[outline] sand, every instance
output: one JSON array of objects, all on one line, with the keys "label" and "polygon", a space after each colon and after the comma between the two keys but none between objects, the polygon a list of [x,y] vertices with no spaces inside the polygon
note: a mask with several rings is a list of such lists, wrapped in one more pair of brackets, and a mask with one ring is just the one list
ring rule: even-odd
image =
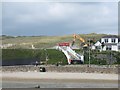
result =
[{"label": "sand", "polygon": [[28,79],[37,79],[35,80],[44,79],[42,80],[50,79],[61,80],[59,79],[70,80],[111,80],[115,81],[113,80],[117,81],[118,79],[118,74],[105,74],[91,73],[72,73],[68,72],[70,73],[63,72],[65,73],[51,72],[11,72],[13,73],[9,72],[5,72],[1,74],[0,73],[0,77],[2,77],[2,79],[25,79],[23,80]]}]

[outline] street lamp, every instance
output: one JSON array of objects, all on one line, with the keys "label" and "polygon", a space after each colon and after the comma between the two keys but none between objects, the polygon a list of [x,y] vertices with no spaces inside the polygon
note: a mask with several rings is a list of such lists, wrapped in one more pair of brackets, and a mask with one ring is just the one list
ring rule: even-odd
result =
[{"label": "street lamp", "polygon": [[89,68],[90,66],[90,38],[89,40]]},{"label": "street lamp", "polygon": [[45,53],[46,65],[47,67],[48,57],[47,50],[45,48]]}]

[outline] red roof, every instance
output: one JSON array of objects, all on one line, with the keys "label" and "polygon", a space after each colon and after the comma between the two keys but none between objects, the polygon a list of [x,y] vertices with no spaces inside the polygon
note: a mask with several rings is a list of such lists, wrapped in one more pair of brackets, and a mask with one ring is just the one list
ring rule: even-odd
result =
[{"label": "red roof", "polygon": [[70,46],[70,43],[66,42],[62,42],[64,43],[60,43],[57,45],[62,46]]}]

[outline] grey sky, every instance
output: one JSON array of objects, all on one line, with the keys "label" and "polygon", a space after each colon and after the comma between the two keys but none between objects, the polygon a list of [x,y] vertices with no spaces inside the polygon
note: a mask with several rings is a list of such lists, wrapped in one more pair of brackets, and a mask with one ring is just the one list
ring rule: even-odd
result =
[{"label": "grey sky", "polygon": [[63,35],[77,33],[77,34],[96,33],[116,34],[118,33],[118,3],[116,2],[100,2],[102,3],[96,2],[97,3],[92,2],[88,2],[80,3],[82,2],[76,3],[60,3],[38,2],[40,3],[34,2],[15,2],[17,3],[13,2],[9,3],[10,2],[4,2],[2,6],[2,24],[3,32],[1,33],[8,35],[16,35],[14,36],[21,35],[29,36],[34,35]]}]

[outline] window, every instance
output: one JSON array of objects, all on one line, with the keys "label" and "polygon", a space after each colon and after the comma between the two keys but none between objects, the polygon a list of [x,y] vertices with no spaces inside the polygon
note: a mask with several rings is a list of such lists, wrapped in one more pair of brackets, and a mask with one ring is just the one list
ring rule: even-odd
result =
[{"label": "window", "polygon": [[118,47],[118,50],[120,50],[120,44]]},{"label": "window", "polygon": [[108,39],[105,39],[105,43],[108,43]]},{"label": "window", "polygon": [[98,50],[102,48],[100,46],[96,46],[96,50],[97,48]]},{"label": "window", "polygon": [[116,41],[115,37],[114,39],[113,37],[111,41],[113,42],[111,43],[113,43],[117,42]]},{"label": "window", "polygon": [[111,50],[111,46],[106,46],[106,50]]}]

